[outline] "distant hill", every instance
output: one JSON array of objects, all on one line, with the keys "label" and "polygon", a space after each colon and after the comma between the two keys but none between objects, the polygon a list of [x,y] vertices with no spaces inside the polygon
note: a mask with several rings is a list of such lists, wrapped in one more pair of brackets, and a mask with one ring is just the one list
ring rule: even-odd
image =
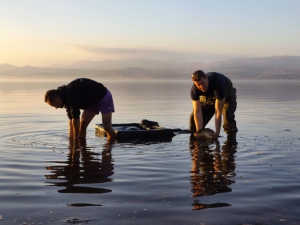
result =
[{"label": "distant hill", "polygon": [[0,71],[11,71],[19,69],[19,67],[8,64],[1,64],[0,67]]},{"label": "distant hill", "polygon": [[115,60],[91,61],[92,60],[79,61],[72,64],[67,65],[60,67],[63,68],[68,68],[89,69],[95,69],[108,70],[125,68],[130,67],[138,67],[148,69],[154,69],[163,67],[167,67],[180,63],[179,61],[169,60],[159,60],[143,58],[127,58],[129,59]]},{"label": "distant hill", "polygon": [[138,59],[111,60],[97,61],[82,61],[67,65],[58,65],[46,68],[30,67],[32,66],[19,67],[7,64],[0,64],[0,76],[10,76],[25,77],[29,76],[42,78],[47,76],[56,77],[67,77],[71,76],[78,77],[99,77],[108,79],[115,78],[130,78],[134,79],[141,78],[145,79],[160,78],[167,79],[171,77],[179,79],[184,79],[195,70],[201,69],[205,72],[214,71],[222,73],[233,79],[300,79],[300,56],[275,56],[273,57],[250,58],[226,60],[207,63],[203,62],[180,62],[168,60]]},{"label": "distant hill", "polygon": [[180,64],[170,67],[174,70],[184,74],[190,74],[194,71],[200,69],[205,72],[214,71],[222,73],[233,79],[255,79],[253,78],[262,79],[281,79],[285,78],[296,79],[300,79],[300,56],[275,56],[273,57],[247,58],[239,59],[235,59],[213,62],[208,63],[200,62],[193,62]]}]

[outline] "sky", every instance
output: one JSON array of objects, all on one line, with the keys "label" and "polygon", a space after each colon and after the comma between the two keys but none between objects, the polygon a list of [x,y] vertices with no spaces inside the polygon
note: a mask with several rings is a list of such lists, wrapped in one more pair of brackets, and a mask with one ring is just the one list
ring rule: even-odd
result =
[{"label": "sky", "polygon": [[44,67],[59,64],[65,65],[84,60],[90,60],[97,61],[111,59],[115,60],[129,58],[143,58],[190,61],[214,61],[232,58],[265,57],[283,55],[300,56],[300,12],[300,0],[295,0],[0,0],[0,64],[6,63],[18,66],[24,66],[28,65]]}]

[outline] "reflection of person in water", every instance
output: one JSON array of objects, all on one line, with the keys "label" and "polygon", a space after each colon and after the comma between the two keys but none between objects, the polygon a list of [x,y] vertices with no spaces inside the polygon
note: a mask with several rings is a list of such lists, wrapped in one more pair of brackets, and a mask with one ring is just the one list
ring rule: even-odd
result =
[{"label": "reflection of person in water", "polygon": [[[234,154],[236,151],[236,147],[231,145],[223,145],[221,151],[219,141],[215,140],[196,141],[191,137],[190,147],[192,158],[191,182],[192,188],[193,197],[212,195],[219,193],[233,191],[228,186],[235,181],[231,180],[234,175],[235,166],[234,161]],[[205,204],[201,204],[197,202],[193,205],[195,209],[200,209],[216,207],[222,207],[229,205],[225,203]],[[215,148],[212,151],[212,146]]]},{"label": "reflection of person in water", "polygon": [[[105,193],[112,191],[108,189],[76,186],[74,185],[81,184],[102,183],[107,182],[111,182],[110,176],[113,175],[113,168],[111,150],[112,146],[112,142],[107,142],[104,147],[102,154],[97,153],[90,150],[86,145],[85,140],[80,140],[84,142],[79,143],[71,140],[70,141],[69,151],[67,165],[61,166],[50,166],[45,168],[51,171],[52,175],[46,175],[46,179],[53,179],[66,180],[63,182],[47,182],[55,186],[63,186],[67,188],[58,191],[61,193]],[[97,157],[101,155],[101,162]]]}]

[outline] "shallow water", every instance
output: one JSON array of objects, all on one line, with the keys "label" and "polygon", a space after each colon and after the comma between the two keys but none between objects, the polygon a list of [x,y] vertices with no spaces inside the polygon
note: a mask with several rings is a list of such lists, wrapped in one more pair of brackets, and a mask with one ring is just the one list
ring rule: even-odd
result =
[{"label": "shallow water", "polygon": [[[188,134],[178,134],[171,141],[158,143],[138,141],[108,144],[105,138],[95,135],[94,125],[101,122],[100,115],[94,119],[88,130],[87,142],[78,144],[69,143],[67,136],[67,117],[63,109],[56,110],[43,103],[44,91],[67,83],[66,81],[24,80],[2,79],[0,85],[0,182],[0,224],[178,224],[229,224],[299,224],[300,179],[299,174],[299,115],[300,107],[299,82],[266,81],[262,82],[234,81],[238,94],[238,109],[236,115],[239,130],[237,147],[224,146],[225,136],[222,132],[218,142],[191,142]],[[113,116],[113,123],[138,123],[144,119],[156,121],[163,127],[187,129],[191,105],[189,90],[191,85],[189,81],[154,81],[107,81],[103,82],[113,93],[116,110]],[[213,128],[213,123],[209,123],[208,127]]]}]

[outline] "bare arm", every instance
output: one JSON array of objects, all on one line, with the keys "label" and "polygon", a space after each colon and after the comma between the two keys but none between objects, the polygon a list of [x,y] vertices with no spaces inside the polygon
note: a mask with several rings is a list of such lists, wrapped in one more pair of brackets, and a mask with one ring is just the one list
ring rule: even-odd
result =
[{"label": "bare arm", "polygon": [[202,129],[203,127],[203,117],[202,113],[201,104],[199,100],[195,101],[192,101],[194,114],[194,119],[196,127],[196,131],[198,131]]},{"label": "bare arm", "polygon": [[77,139],[79,135],[80,120],[78,119],[70,119],[69,122],[69,138]]},{"label": "bare arm", "polygon": [[225,98],[224,98],[220,100],[216,99],[215,106],[215,138],[217,138],[219,136],[222,122],[222,112],[225,101]]}]

